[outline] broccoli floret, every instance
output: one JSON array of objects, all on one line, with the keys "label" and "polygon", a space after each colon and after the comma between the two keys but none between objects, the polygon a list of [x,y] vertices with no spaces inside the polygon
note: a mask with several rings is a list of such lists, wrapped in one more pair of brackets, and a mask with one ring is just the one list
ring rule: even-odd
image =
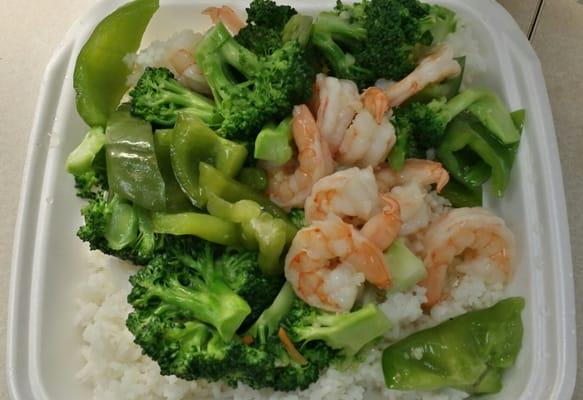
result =
[{"label": "broccoli floret", "polygon": [[351,357],[357,354],[363,347],[384,334],[391,326],[390,322],[384,314],[373,304],[368,304],[357,310],[347,313],[331,313],[311,307],[299,299],[296,299],[290,311],[282,323],[293,341],[300,344],[299,350],[304,354],[303,346],[315,341],[321,341],[344,357]]},{"label": "broccoli floret", "polygon": [[426,158],[426,151],[437,146],[442,140],[448,123],[456,116],[465,110],[476,101],[485,95],[483,90],[465,90],[447,102],[445,98],[433,100],[426,104],[418,102],[413,102],[396,109],[393,121],[396,128],[397,141],[389,156],[389,162],[392,168],[399,170],[403,167],[406,158]]},{"label": "broccoli floret", "polygon": [[203,71],[212,91],[219,110],[224,120],[218,132],[226,137],[247,140],[254,137],[266,123],[272,120],[280,120],[290,114],[294,105],[303,103],[311,97],[314,72],[303,56],[303,51],[297,41],[288,42],[267,57],[259,57],[233,39],[222,23],[218,23],[205,36],[197,48],[197,62]]},{"label": "broccoli floret", "polygon": [[147,67],[135,87],[130,91],[131,103],[131,113],[159,127],[172,127],[176,123],[176,111],[186,109],[190,111],[211,127],[218,127],[222,121],[213,102],[204,96],[188,90],[175,80],[173,75],[167,68],[159,68]]},{"label": "broccoli floret", "polygon": [[237,294],[247,301],[251,308],[251,312],[247,318],[242,324],[241,329],[245,329],[258,318],[261,313],[270,305],[277,295],[283,283],[283,277],[279,275],[269,276],[264,275],[258,265],[258,253],[230,248],[227,248],[222,255],[217,258],[216,265],[221,271],[228,286]]},{"label": "broccoli floret", "polygon": [[289,6],[281,5],[277,5],[274,1],[268,0],[253,0],[247,10],[247,25],[239,31],[235,38],[241,45],[252,51],[256,54],[262,56],[270,55],[283,45],[283,39],[282,32],[284,27],[291,17],[297,13],[295,9]]},{"label": "broccoli floret", "polygon": [[[216,329],[222,339],[230,340],[245,319],[251,312],[249,305],[229,287],[220,268],[217,268],[213,249],[210,245],[206,244],[199,249],[174,256],[158,256],[129,280],[133,287],[127,301],[137,310],[148,309],[155,313],[165,313],[182,318],[192,318],[210,325]],[[156,311],[150,309],[155,305]]]},{"label": "broccoli floret", "polygon": [[305,218],[305,213],[303,209],[292,209],[288,215],[291,222],[297,229],[301,229],[307,226],[308,225]]},{"label": "broccoli floret", "polygon": [[365,0],[352,6],[338,2],[335,12],[325,12],[320,14],[315,21],[312,37],[314,45],[322,51],[333,73],[338,77],[353,80],[362,88],[369,86],[377,79],[381,77],[398,81],[415,68],[420,47],[429,46],[443,39],[445,35],[455,29],[455,13],[440,6],[431,6],[415,0]]}]

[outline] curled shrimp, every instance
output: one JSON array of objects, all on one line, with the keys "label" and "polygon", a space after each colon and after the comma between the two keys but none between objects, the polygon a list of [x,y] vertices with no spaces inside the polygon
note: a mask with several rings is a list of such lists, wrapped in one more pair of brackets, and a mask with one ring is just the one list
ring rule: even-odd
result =
[{"label": "curled shrimp", "polygon": [[515,247],[513,234],[507,227],[504,221],[487,210],[479,207],[454,209],[443,215],[431,224],[423,239],[425,251],[424,261],[429,276],[419,284],[427,289],[427,301],[425,305],[428,309],[447,296],[448,275],[455,269],[457,273],[473,271],[481,273],[487,282],[505,282],[512,276],[512,265],[515,254]]},{"label": "curled shrimp", "polygon": [[330,154],[326,141],[322,138],[313,116],[306,105],[302,105],[294,107],[292,128],[294,140],[298,151],[297,158],[282,166],[275,166],[267,163],[263,164],[269,177],[268,194],[272,201],[284,208],[302,207],[313,186],[319,179],[332,173],[334,168],[334,163]]},{"label": "curled shrimp", "polygon": [[215,24],[219,21],[223,22],[235,36],[245,25],[245,23],[230,6],[223,6],[221,7],[208,7],[201,13],[210,17],[213,24]]},{"label": "curled shrimp", "polygon": [[362,99],[363,105],[375,118],[377,124],[381,124],[385,115],[389,109],[389,99],[386,93],[382,89],[373,86],[366,89],[361,97]]},{"label": "curled shrimp", "polygon": [[446,185],[450,176],[440,163],[428,160],[407,159],[403,169],[397,172],[385,165],[378,167],[375,171],[375,177],[381,193],[390,193],[391,197],[399,203],[401,212],[402,224],[400,234],[406,236],[414,233],[428,226],[432,217],[432,210],[428,193],[428,186],[435,184],[438,192]]},{"label": "curled shrimp", "polygon": [[352,81],[339,79],[322,74],[318,74],[316,80],[313,102],[313,109],[320,131],[328,144],[333,155],[337,151],[347,130],[351,123],[356,113],[362,109],[362,104],[356,84]]},{"label": "curled shrimp", "polygon": [[363,282],[367,280],[381,289],[390,286],[391,279],[381,251],[351,225],[345,223],[338,217],[332,216],[323,221],[316,221],[311,226],[301,229],[294,238],[285,260],[285,276],[298,296],[307,303],[315,307],[330,311],[337,312],[349,311],[353,306]]},{"label": "curled shrimp", "polygon": [[457,75],[461,72],[461,68],[459,64],[453,57],[454,53],[452,47],[447,45],[443,45],[435,52],[424,58],[414,70],[402,80],[391,85],[386,91],[389,101],[389,107],[397,107],[409,98],[420,91],[429,84],[442,81],[443,80]]}]

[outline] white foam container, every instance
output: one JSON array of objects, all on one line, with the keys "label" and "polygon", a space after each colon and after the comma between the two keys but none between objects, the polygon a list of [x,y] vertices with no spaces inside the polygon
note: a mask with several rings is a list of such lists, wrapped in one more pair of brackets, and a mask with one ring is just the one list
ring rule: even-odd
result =
[{"label": "white foam container", "polygon": [[[474,82],[494,89],[512,109],[525,108],[527,112],[526,125],[510,188],[502,200],[487,196],[485,205],[504,218],[517,237],[520,257],[513,282],[508,289],[508,295],[524,296],[527,305],[523,315],[524,343],[515,367],[506,373],[503,391],[492,399],[550,400],[571,398],[575,382],[576,358],[573,274],[563,184],[551,111],[540,64],[532,48],[510,15],[493,0],[442,0],[442,4],[454,9],[473,30],[486,63],[485,73],[477,75]],[[75,23],[50,61],[43,79],[28,151],[14,243],[9,314],[7,365],[9,392],[14,400],[61,400],[90,398],[90,391],[75,380],[75,374],[81,367],[81,338],[74,326],[75,305],[74,290],[87,276],[87,249],[74,234],[82,222],[79,210],[82,203],[75,198],[72,179],[64,169],[65,158],[80,140],[86,128],[75,110],[72,74],[76,57],[81,47],[99,21],[125,1],[102,1]],[[209,22],[199,14],[203,8],[214,3],[192,0],[162,0],[160,9],[153,19],[144,37],[144,44],[165,37],[183,28],[205,29]],[[312,12],[333,6],[333,1],[318,2],[294,1],[294,5],[301,11]],[[246,1],[230,2],[234,8],[243,11]]]}]

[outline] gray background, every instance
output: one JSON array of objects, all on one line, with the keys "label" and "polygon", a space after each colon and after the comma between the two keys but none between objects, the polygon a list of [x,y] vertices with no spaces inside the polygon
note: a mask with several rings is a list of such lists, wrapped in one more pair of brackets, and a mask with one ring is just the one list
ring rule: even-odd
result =
[{"label": "gray background", "polygon": [[[21,178],[27,144],[42,73],[54,49],[74,20],[96,0],[0,0],[0,11],[0,106],[0,321],[6,320],[6,308],[14,227],[21,184]],[[583,273],[580,266],[583,262],[583,211],[581,200],[583,196],[583,100],[583,4],[574,0],[501,0],[531,40],[542,64],[555,120],[566,192],[577,294],[578,330],[579,377],[583,374]],[[0,399],[8,399],[5,375],[5,346],[6,328],[3,321],[0,326]],[[583,379],[579,379],[574,398],[583,399]]]}]

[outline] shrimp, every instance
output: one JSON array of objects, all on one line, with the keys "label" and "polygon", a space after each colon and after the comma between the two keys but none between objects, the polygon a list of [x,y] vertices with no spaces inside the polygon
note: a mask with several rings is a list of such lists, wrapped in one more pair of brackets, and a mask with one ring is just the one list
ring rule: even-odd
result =
[{"label": "shrimp", "polygon": [[334,312],[349,311],[353,306],[363,282],[367,280],[381,289],[390,286],[391,279],[381,251],[351,225],[345,223],[338,217],[332,216],[325,220],[314,222],[311,226],[301,229],[294,238],[285,260],[285,275],[287,280],[292,286],[296,294],[307,303],[315,307]]},{"label": "shrimp", "polygon": [[328,77],[323,74],[318,74],[315,85],[314,98],[311,102],[315,105],[313,109],[320,130],[323,136],[328,143],[332,154],[336,153],[348,128],[352,121],[356,113],[362,109],[362,103],[359,96],[358,88],[354,82],[347,80],[343,80],[332,77]]},{"label": "shrimp", "polygon": [[223,6],[221,7],[209,7],[203,10],[202,14],[207,15],[211,18],[213,24],[215,24],[219,21],[223,22],[229,29],[234,36],[244,27],[245,27],[245,23],[230,6]]},{"label": "shrimp", "polygon": [[380,125],[385,115],[389,109],[389,99],[385,92],[381,89],[373,86],[365,90],[361,97],[363,104],[364,108],[366,109],[375,117],[376,123]]},{"label": "shrimp", "polygon": [[447,287],[448,275],[454,265],[457,272],[470,272],[470,270],[480,270],[492,282],[505,282],[511,277],[513,261],[515,256],[515,246],[513,234],[506,226],[504,221],[487,210],[479,207],[454,209],[443,215],[431,224],[426,233],[423,240],[425,251],[424,262],[429,276],[419,284],[427,289],[425,307],[430,308],[447,296]]},{"label": "shrimp", "polygon": [[371,168],[361,169],[355,167],[340,171],[319,180],[313,187],[312,192],[306,201],[305,208],[306,218],[308,222],[323,220],[332,215],[352,224],[356,227],[362,226],[361,233],[382,251],[389,247],[398,235],[401,227],[400,208],[398,202],[388,195],[378,196],[378,188]]},{"label": "shrimp", "polygon": [[395,107],[399,105],[431,83],[439,82],[443,80],[457,75],[461,72],[461,68],[459,64],[453,57],[453,47],[446,45],[442,45],[436,52],[425,57],[414,70],[410,74],[400,81],[388,87],[386,93],[389,99],[389,107]]},{"label": "shrimp", "polygon": [[375,169],[375,176],[381,192],[387,192],[396,186],[399,186],[411,183],[415,183],[421,187],[426,187],[433,184],[436,184],[437,193],[441,191],[449,181],[449,174],[443,167],[441,163],[429,160],[417,159],[407,159],[403,168],[401,171],[394,171],[387,165],[382,165]]},{"label": "shrimp", "polygon": [[297,160],[293,160],[282,166],[274,166],[270,164],[263,164],[269,177],[268,193],[272,201],[284,208],[302,207],[313,186],[319,179],[332,173],[334,169],[334,163],[326,142],[322,137],[314,119],[310,111],[306,105],[295,106],[293,113],[294,117],[292,127],[294,140],[298,151]]},{"label": "shrimp", "polygon": [[335,158],[340,163],[344,165],[356,165],[360,167],[376,166],[385,160],[396,141],[395,129],[389,120],[388,116],[383,117],[382,122],[378,125],[373,116],[368,110],[364,109],[356,115],[353,122],[346,132],[343,138]]},{"label": "shrimp", "polygon": [[407,159],[403,169],[397,172],[391,169],[386,165],[382,165],[375,170],[375,176],[380,193],[389,193],[400,205],[402,224],[400,234],[406,236],[414,233],[426,227],[431,221],[432,211],[427,194],[429,185],[436,184],[437,191],[440,192],[449,180],[449,175],[440,163],[428,160]]}]

